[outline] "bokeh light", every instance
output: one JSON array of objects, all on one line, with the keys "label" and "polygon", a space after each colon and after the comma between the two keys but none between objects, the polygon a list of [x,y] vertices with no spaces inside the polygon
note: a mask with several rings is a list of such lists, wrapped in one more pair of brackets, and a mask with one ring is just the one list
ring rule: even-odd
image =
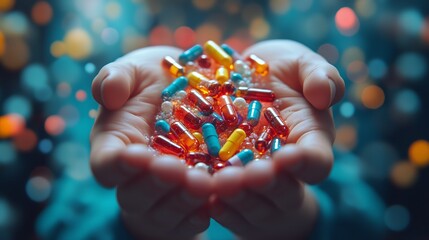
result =
[{"label": "bokeh light", "polygon": [[269,6],[271,11],[276,14],[282,14],[286,13],[289,9],[291,4],[290,1],[291,0],[270,0],[269,2]]},{"label": "bokeh light", "polygon": [[401,231],[405,229],[409,224],[410,220],[410,215],[408,210],[404,207],[400,205],[395,205],[388,207],[385,213],[385,223],[388,228],[393,231]]},{"label": "bokeh light", "polygon": [[93,45],[92,40],[88,33],[88,32],[81,28],[77,28],[69,31],[66,35],[64,39],[64,41],[67,53],[72,58],[80,60],[81,59],[87,58],[91,53]]},{"label": "bokeh light", "polygon": [[0,31],[0,58],[2,57],[5,51],[6,46],[6,42],[5,37],[2,31]]},{"label": "bokeh light", "polygon": [[426,140],[417,140],[410,145],[408,153],[410,161],[414,164],[419,167],[423,167],[429,165],[429,142]]},{"label": "bokeh light", "polygon": [[394,99],[394,103],[395,111],[396,111],[402,115],[407,116],[411,116],[416,114],[420,111],[421,107],[421,102],[418,95],[413,90],[409,89],[401,89],[396,95]]},{"label": "bokeh light", "polygon": [[361,97],[362,104],[366,107],[370,109],[376,109],[382,106],[384,102],[385,98],[385,96],[383,90],[379,87],[374,85],[370,85],[370,86],[365,87],[362,92]]},{"label": "bokeh light", "polygon": [[260,17],[253,19],[250,24],[250,34],[254,39],[259,40],[267,37],[270,31],[270,27],[268,23],[264,18]]},{"label": "bokeh light", "polygon": [[48,2],[43,1],[39,1],[33,6],[31,14],[32,18],[35,23],[40,25],[44,25],[48,24],[51,20],[53,15],[52,8]]},{"label": "bokeh light", "polygon": [[14,137],[13,142],[16,149],[23,152],[27,152],[32,150],[37,144],[37,140],[38,142],[37,136],[33,130],[29,129],[24,129],[26,130],[21,131],[15,136]]},{"label": "bokeh light", "polygon": [[29,198],[34,201],[37,202],[41,202],[46,201],[49,197],[51,193],[51,187],[52,189],[51,183],[49,180],[44,177],[40,176],[36,176],[29,179],[26,185],[26,192]]},{"label": "bokeh light", "polygon": [[19,133],[24,129],[25,125],[25,121],[20,115],[14,114],[10,114],[8,115],[0,116],[0,139],[3,138],[9,138],[14,136]]},{"label": "bokeh light", "polygon": [[171,30],[167,27],[161,25],[154,28],[153,29],[150,33],[149,36],[149,44],[152,45],[172,45],[173,43],[172,38],[173,40],[173,34]]},{"label": "bokeh light", "polygon": [[75,96],[77,100],[82,102],[86,100],[87,96],[86,92],[83,90],[78,90],[75,95]]},{"label": "bokeh light", "polygon": [[373,79],[380,79],[384,77],[387,73],[387,66],[385,62],[383,60],[379,59],[374,59],[370,61],[368,65],[369,76]]},{"label": "bokeh light", "polygon": [[208,10],[214,6],[216,2],[216,0],[192,0],[193,5],[197,8],[201,10]]},{"label": "bokeh light", "polygon": [[26,119],[27,119],[31,116],[32,112],[32,107],[31,103],[28,99],[23,96],[18,95],[14,95],[8,98],[7,98],[3,106],[3,109],[6,114],[16,114],[21,116]]},{"label": "bokeh light", "polygon": [[0,153],[1,151],[0,158],[0,166],[3,165],[9,164],[16,160],[17,156],[17,154],[15,148],[14,148],[12,143],[8,141],[0,141]]},{"label": "bokeh light", "polygon": [[355,106],[350,102],[343,102],[340,106],[340,112],[343,117],[348,118],[352,117],[354,115],[355,111]]},{"label": "bokeh light", "polygon": [[399,75],[407,79],[412,80],[421,80],[426,73],[427,71],[427,63],[424,57],[421,55],[417,53],[413,53],[409,52],[411,53],[406,53],[400,56],[397,60],[395,66],[397,71]]},{"label": "bokeh light", "polygon": [[355,3],[355,8],[358,14],[363,17],[366,18],[368,18],[373,17],[377,10],[377,5],[376,1],[372,0],[356,0]]},{"label": "bokeh light", "polygon": [[25,41],[20,37],[12,37],[10,36],[6,38],[6,46],[5,50],[1,59],[0,59],[2,64],[7,68],[11,70],[18,70],[25,66],[29,60],[30,56],[29,48]]},{"label": "bokeh light", "polygon": [[348,151],[353,149],[355,147],[357,140],[357,134],[358,134],[355,127],[351,125],[344,125],[339,127],[338,128],[336,132],[335,145],[335,146],[340,149],[344,151]]},{"label": "bokeh light", "polygon": [[339,57],[339,53],[337,48],[333,45],[328,43],[321,45],[317,51],[320,55],[324,57],[329,63],[334,64],[338,61]]},{"label": "bokeh light", "polygon": [[390,176],[393,183],[398,187],[403,188],[407,188],[411,186],[416,182],[418,174],[417,168],[414,165],[407,161],[398,161],[392,168]]},{"label": "bokeh light", "polygon": [[14,5],[15,4],[15,0],[1,0],[0,3],[0,11],[7,11],[11,9]]},{"label": "bokeh light", "polygon": [[51,135],[55,136],[60,134],[64,131],[66,124],[63,118],[59,116],[55,115],[52,115],[47,118],[45,122],[45,131]]},{"label": "bokeh light", "polygon": [[174,35],[175,42],[177,46],[183,49],[187,49],[191,47],[196,43],[196,39],[195,32],[190,28],[185,26],[181,26],[175,30]]},{"label": "bokeh light", "polygon": [[41,152],[46,154],[51,152],[53,148],[53,144],[51,140],[47,139],[42,139],[39,143],[38,147],[40,151]]},{"label": "bokeh light", "polygon": [[339,9],[336,14],[335,17],[335,22],[338,29],[343,35],[350,36],[354,35],[358,30],[359,28],[359,21],[355,13],[351,8],[347,7],[342,7],[344,8]]}]

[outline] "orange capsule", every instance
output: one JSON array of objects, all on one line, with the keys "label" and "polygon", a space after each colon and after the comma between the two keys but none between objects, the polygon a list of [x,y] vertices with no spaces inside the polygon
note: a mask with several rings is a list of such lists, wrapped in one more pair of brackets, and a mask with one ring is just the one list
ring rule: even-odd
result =
[{"label": "orange capsule", "polygon": [[189,151],[194,151],[198,149],[199,147],[199,141],[181,122],[177,121],[171,124],[170,127],[171,132],[174,134],[181,144],[183,146]]},{"label": "orange capsule", "polygon": [[204,164],[209,164],[211,159],[210,155],[206,153],[202,152],[190,152],[186,155],[185,159],[187,164],[191,166],[194,166],[196,163],[201,162],[206,163]]},{"label": "orange capsule", "polygon": [[223,83],[220,89],[220,94],[223,95],[232,95],[234,93],[235,89],[235,87],[232,81],[227,81]]},{"label": "orange capsule", "polygon": [[266,127],[257,140],[255,144],[255,149],[261,154],[263,154],[269,149],[271,141],[274,137],[276,133],[272,127]]},{"label": "orange capsule", "polygon": [[278,136],[283,140],[287,140],[286,139],[289,133],[289,130],[284,121],[281,117],[280,114],[276,108],[272,107],[269,107],[265,110],[264,115],[265,117],[268,122],[275,131]]},{"label": "orange capsule", "polygon": [[200,73],[193,71],[187,75],[189,85],[197,89],[204,94],[206,94],[212,96],[216,96],[219,94],[221,86],[220,85],[216,80],[210,80],[206,77]]},{"label": "orange capsule", "polygon": [[269,70],[269,65],[263,60],[254,54],[250,54],[246,60],[250,62],[251,67],[255,69],[255,72],[263,76],[265,76],[268,74]]},{"label": "orange capsule", "polygon": [[166,56],[162,61],[162,65],[164,69],[170,72],[174,77],[178,77],[184,75],[184,68],[171,57],[170,56]]},{"label": "orange capsule", "polygon": [[181,146],[172,141],[166,137],[162,135],[158,135],[154,136],[151,142],[151,146],[156,150],[162,153],[169,154],[177,156],[181,158],[183,158],[186,152],[185,149]]},{"label": "orange capsule", "polygon": [[238,123],[238,114],[232,101],[230,97],[226,95],[222,95],[218,100],[218,105],[221,113],[228,126],[236,126]]},{"label": "orange capsule", "polygon": [[268,89],[251,88],[245,87],[239,87],[236,91],[236,96],[238,97],[242,97],[247,100],[257,100],[267,102],[273,102],[275,98],[275,95],[273,91]]},{"label": "orange capsule", "polygon": [[204,98],[197,90],[193,89],[188,93],[188,98],[190,102],[194,104],[200,111],[203,115],[209,115],[214,111],[213,106],[213,105]]},{"label": "orange capsule", "polygon": [[186,127],[196,130],[200,128],[203,122],[201,118],[195,114],[193,112],[183,105],[179,105],[181,106],[175,106],[174,111],[175,116],[182,122],[183,122]]}]

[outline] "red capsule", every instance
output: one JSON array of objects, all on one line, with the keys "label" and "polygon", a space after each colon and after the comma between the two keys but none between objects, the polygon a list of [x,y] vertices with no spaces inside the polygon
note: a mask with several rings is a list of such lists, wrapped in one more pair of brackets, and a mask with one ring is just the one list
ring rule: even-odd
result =
[{"label": "red capsule", "polygon": [[200,111],[203,115],[209,115],[214,112],[213,105],[204,98],[199,92],[198,90],[192,89],[188,94],[188,98],[190,102],[194,104]]},{"label": "red capsule", "polygon": [[177,156],[181,158],[183,158],[186,152],[184,148],[172,141],[166,137],[161,135],[157,135],[155,136],[154,136],[151,142],[151,146],[158,151],[162,153],[169,154]]},{"label": "red capsule", "polygon": [[257,100],[267,102],[273,102],[275,98],[275,95],[273,91],[268,89],[251,88],[245,87],[239,87],[236,91],[236,96],[238,97],[242,97],[247,100]]},{"label": "red capsule", "polygon": [[218,100],[218,105],[221,113],[228,126],[236,126],[238,123],[238,114],[232,101],[230,97],[226,95],[222,95]]},{"label": "red capsule", "polygon": [[228,166],[232,166],[231,165],[228,161],[223,162],[225,161],[218,161],[220,160],[216,161],[210,166],[210,173],[212,173],[212,174]]},{"label": "red capsule", "polygon": [[266,127],[257,140],[255,144],[255,149],[261,154],[263,154],[269,149],[271,140],[273,139],[276,133],[272,127]]},{"label": "red capsule", "polygon": [[265,117],[268,122],[275,131],[278,136],[283,140],[285,141],[288,136],[289,132],[289,130],[277,109],[273,107],[269,107],[265,110],[264,115]]},{"label": "red capsule", "polygon": [[186,107],[183,105],[179,105],[181,106],[175,106],[174,113],[177,118],[182,122],[184,123],[186,127],[196,130],[200,128],[202,124],[202,119],[191,111]]},{"label": "red capsule", "polygon": [[206,55],[201,55],[198,60],[198,65],[203,68],[210,68],[211,66],[211,59]]},{"label": "red capsule", "polygon": [[199,147],[199,143],[198,139],[194,137],[194,136],[181,122],[177,121],[175,122],[174,122],[170,125],[171,131],[174,134],[181,144],[183,146],[189,151],[194,151],[198,149]]},{"label": "red capsule", "polygon": [[186,163],[191,166],[194,166],[196,163],[201,162],[205,163],[205,164],[209,165],[211,158],[209,154],[202,152],[190,152],[186,155],[185,160],[186,158]]}]

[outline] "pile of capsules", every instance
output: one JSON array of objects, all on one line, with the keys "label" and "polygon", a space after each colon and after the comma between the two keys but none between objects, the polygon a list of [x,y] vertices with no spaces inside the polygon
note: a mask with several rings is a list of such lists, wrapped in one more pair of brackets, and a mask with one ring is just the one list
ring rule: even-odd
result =
[{"label": "pile of capsules", "polygon": [[185,51],[179,57],[178,61],[167,55],[162,61],[162,66],[176,79],[161,92],[163,101],[160,113],[156,116],[155,133],[150,142],[150,146],[162,154],[171,154],[179,157],[190,167],[201,168],[213,173],[227,166],[243,166],[252,160],[268,158],[284,144],[289,133],[288,128],[275,106],[275,96],[272,90],[268,89],[269,83],[267,76],[269,72],[269,66],[265,61],[253,54],[244,59],[234,50],[226,44],[218,45],[212,41],[207,41],[204,46],[196,45]]}]

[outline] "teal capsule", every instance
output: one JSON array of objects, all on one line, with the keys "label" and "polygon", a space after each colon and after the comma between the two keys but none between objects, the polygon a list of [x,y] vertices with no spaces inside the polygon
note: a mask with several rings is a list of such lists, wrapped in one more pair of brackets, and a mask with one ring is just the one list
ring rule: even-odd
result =
[{"label": "teal capsule", "polygon": [[221,47],[228,55],[233,56],[236,52],[235,50],[228,45],[226,44],[222,44]]},{"label": "teal capsule", "polygon": [[277,137],[275,137],[271,142],[271,150],[270,148],[271,155],[275,152],[281,148],[281,139]]},{"label": "teal capsule", "polygon": [[243,80],[243,78],[241,74],[239,73],[233,72],[232,74],[231,72],[230,78],[234,83],[238,83],[239,81]]},{"label": "teal capsule", "polygon": [[261,113],[262,105],[259,101],[255,100],[254,100],[250,102],[248,109],[247,121],[253,126],[256,126],[259,122],[260,117]]},{"label": "teal capsule", "polygon": [[254,159],[254,154],[252,150],[248,149],[244,149],[237,154],[232,157],[227,161],[228,163],[228,165],[237,166],[243,166]]},{"label": "teal capsule", "polygon": [[219,137],[216,131],[216,129],[214,125],[210,123],[205,123],[202,127],[202,132],[204,139],[205,143],[206,143],[209,154],[213,156],[218,156],[221,146],[219,141]]},{"label": "teal capsule", "polygon": [[160,134],[165,135],[169,133],[170,131],[170,126],[168,122],[164,120],[158,120],[155,124],[155,130]]},{"label": "teal capsule", "polygon": [[200,56],[203,54],[203,49],[201,45],[197,44],[180,54],[179,59],[179,63],[183,65],[186,65],[187,62],[191,62],[195,60]]},{"label": "teal capsule", "polygon": [[172,97],[175,93],[186,88],[188,84],[188,80],[186,77],[182,76],[176,79],[168,86],[162,91],[162,98],[164,99],[168,99]]}]

